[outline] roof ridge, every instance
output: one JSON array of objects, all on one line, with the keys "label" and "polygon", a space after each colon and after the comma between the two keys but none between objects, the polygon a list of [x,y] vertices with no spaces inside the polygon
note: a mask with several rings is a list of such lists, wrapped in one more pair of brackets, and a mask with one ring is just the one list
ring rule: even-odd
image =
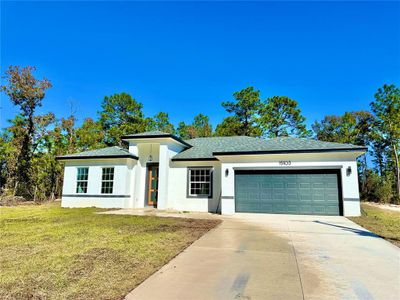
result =
[{"label": "roof ridge", "polygon": [[205,139],[209,138],[207,139],[214,138],[212,139],[219,138],[249,138],[256,139],[260,137],[254,137],[242,135],[236,135],[234,136],[218,136],[202,137],[197,137],[189,139],[186,139],[190,141],[190,140],[201,139]]}]

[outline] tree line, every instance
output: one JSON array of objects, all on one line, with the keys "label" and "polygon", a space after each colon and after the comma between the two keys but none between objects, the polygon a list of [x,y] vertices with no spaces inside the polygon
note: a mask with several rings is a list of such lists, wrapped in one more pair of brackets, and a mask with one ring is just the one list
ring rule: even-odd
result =
[{"label": "tree line", "polygon": [[167,112],[160,112],[153,116],[144,116],[143,105],[127,93],[117,93],[103,98],[97,119],[86,118],[79,127],[73,111],[69,117],[57,118],[53,113],[37,114],[37,108],[41,106],[47,90],[53,86],[48,79],[39,79],[34,76],[35,67],[10,66],[4,73],[4,84],[0,88],[20,111],[9,121],[9,126],[0,130],[0,196],[18,196],[38,201],[61,196],[63,170],[62,165],[56,161],[56,156],[114,145],[126,147],[120,139],[121,135],[157,130],[174,134],[184,139],[203,137],[240,135],[271,138],[289,136],[317,139],[323,141],[345,143],[367,146],[369,150],[370,162],[365,155],[359,158],[360,188],[362,198],[366,200],[398,203],[400,198],[399,167],[400,123],[400,89],[393,85],[385,85],[377,90],[369,111],[351,111],[339,116],[329,115],[319,121],[315,121],[310,131],[306,126],[305,119],[296,101],[285,96],[275,96],[261,100],[260,91],[251,86],[234,93],[231,101],[222,102],[222,107],[229,113],[214,129],[210,123],[208,116],[200,113],[196,115],[191,123],[179,122],[176,127],[171,123]]}]

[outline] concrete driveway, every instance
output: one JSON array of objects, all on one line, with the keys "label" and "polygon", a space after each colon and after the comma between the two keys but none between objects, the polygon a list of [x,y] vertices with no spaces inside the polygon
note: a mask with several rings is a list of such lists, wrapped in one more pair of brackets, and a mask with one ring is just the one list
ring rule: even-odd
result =
[{"label": "concrete driveway", "polygon": [[304,216],[255,214],[237,214],[233,217],[223,218],[224,222],[201,238],[129,294],[126,299],[141,299],[145,300],[160,299],[335,299],[400,299],[400,249],[343,217]]}]

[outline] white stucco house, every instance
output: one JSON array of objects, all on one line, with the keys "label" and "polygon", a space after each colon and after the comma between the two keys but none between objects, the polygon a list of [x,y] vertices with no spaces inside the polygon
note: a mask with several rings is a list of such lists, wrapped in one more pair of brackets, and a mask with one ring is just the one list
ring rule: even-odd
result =
[{"label": "white stucco house", "polygon": [[243,136],[198,138],[185,141],[171,134],[160,132],[146,132],[121,137],[129,144],[129,149],[111,147],[58,157],[65,164],[62,203],[63,207],[142,208],[150,206],[159,209],[170,209],[186,211],[213,212],[227,214],[238,212],[335,215],[356,216],[360,215],[360,205],[356,157],[365,153],[366,147],[359,146],[288,137],[267,140]]}]

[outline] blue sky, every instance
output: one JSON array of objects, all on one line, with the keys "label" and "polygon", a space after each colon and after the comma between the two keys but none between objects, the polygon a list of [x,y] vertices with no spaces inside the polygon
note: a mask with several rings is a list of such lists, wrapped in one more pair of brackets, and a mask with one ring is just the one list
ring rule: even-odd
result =
[{"label": "blue sky", "polygon": [[[168,112],[173,123],[192,120],[193,116],[201,112],[209,116],[215,126],[226,114],[220,103],[232,98],[232,93],[248,86],[253,86],[261,90],[263,99],[275,95],[285,95],[297,100],[309,125],[329,114],[341,114],[346,111],[368,109],[376,89],[385,83],[400,85],[400,2],[140,2],[2,2],[1,6],[1,71],[10,65],[32,65],[37,67],[37,75],[47,77],[53,83],[38,113],[53,111],[57,117],[68,116],[71,101],[80,122],[86,117],[95,117],[104,96],[119,92],[127,92],[144,104],[144,113],[149,116],[161,111]],[[2,94],[0,126],[4,128],[17,111],[6,97]]]}]

